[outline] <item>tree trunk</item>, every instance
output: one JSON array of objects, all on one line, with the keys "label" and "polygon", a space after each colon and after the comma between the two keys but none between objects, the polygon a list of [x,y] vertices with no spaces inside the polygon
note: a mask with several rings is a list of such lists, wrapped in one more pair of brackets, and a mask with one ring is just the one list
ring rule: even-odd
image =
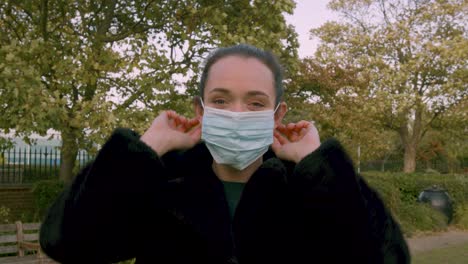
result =
[{"label": "tree trunk", "polygon": [[78,151],[78,147],[75,138],[66,133],[62,133],[61,161],[60,165],[60,169],[59,178],[67,185],[71,184],[74,178],[73,171],[75,164],[76,158]]},{"label": "tree trunk", "polygon": [[385,170],[385,165],[389,158],[391,153],[387,154],[389,155],[385,155],[384,159],[382,160],[381,167],[381,171],[384,172]]},{"label": "tree trunk", "polygon": [[403,173],[411,173],[415,172],[416,166],[416,160],[417,150],[422,137],[422,117],[423,109],[421,106],[420,100],[417,100],[417,105],[414,110],[413,114],[411,119],[411,114],[407,114],[406,122],[402,124],[399,131],[402,142],[404,146],[404,164]]},{"label": "tree trunk", "polygon": [[411,143],[405,145],[404,160],[404,167],[403,169],[404,173],[412,173],[415,171],[416,167],[416,148],[417,148],[414,143],[411,142]]}]

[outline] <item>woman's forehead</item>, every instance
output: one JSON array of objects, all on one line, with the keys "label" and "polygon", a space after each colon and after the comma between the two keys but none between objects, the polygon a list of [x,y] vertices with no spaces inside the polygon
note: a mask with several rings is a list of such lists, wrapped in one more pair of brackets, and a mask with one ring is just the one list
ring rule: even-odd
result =
[{"label": "woman's forehead", "polygon": [[205,89],[205,95],[209,94],[211,90],[229,92],[254,92],[263,93],[274,97],[275,93],[274,88],[274,77],[272,71],[258,59],[252,57],[228,56],[221,59],[212,65],[208,73],[208,77]]}]

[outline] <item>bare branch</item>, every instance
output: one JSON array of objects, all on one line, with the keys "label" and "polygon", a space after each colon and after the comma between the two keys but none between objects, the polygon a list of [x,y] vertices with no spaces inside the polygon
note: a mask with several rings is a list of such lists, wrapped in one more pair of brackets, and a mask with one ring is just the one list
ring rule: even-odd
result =
[{"label": "bare branch", "polygon": [[381,11],[384,17],[384,20],[387,25],[390,25],[391,23],[388,17],[385,5],[385,0],[379,0],[379,3]]},{"label": "bare branch", "polygon": [[102,4],[104,11],[104,20],[98,25],[97,34],[98,39],[101,39],[105,37],[108,30],[109,30],[113,17],[116,5],[116,0],[104,0]]}]

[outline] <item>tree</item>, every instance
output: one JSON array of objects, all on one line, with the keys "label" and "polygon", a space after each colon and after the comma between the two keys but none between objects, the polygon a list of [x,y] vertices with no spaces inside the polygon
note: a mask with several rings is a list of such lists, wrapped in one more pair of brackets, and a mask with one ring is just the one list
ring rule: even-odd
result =
[{"label": "tree", "polygon": [[187,111],[188,94],[193,94],[200,63],[214,47],[244,42],[260,46],[278,53],[285,64],[293,66],[297,56],[297,42],[294,28],[286,24],[283,13],[292,13],[294,2],[290,0],[266,1],[226,1],[192,0],[179,1],[143,0],[128,1],[120,0],[90,1],[81,0],[59,1],[38,0],[34,1],[5,0],[0,3],[0,110],[0,128],[8,131],[13,128],[17,135],[27,138],[32,133],[45,134],[48,129],[59,131],[62,139],[60,177],[68,183],[72,180],[72,171],[78,149],[83,148],[91,150],[104,140],[115,126],[130,126],[141,132],[161,109],[172,108],[183,112]]},{"label": "tree", "polygon": [[[451,121],[446,123],[445,120],[439,120],[433,123],[434,130],[428,132],[426,137],[421,143],[420,150],[417,155],[419,159],[426,162],[426,167],[431,169],[435,162],[438,166],[436,169],[443,172],[456,173],[463,173],[464,168],[468,168],[468,136],[467,132],[468,126],[468,101],[464,101],[445,113],[445,118]],[[450,126],[450,130],[446,128]]]},{"label": "tree", "polygon": [[299,70],[293,79],[290,88],[288,101],[291,106],[290,115],[299,116],[307,120],[314,120],[320,132],[322,138],[337,137],[356,161],[384,159],[395,150],[395,137],[390,135],[389,131],[376,125],[374,120],[365,111],[361,106],[365,100],[363,95],[368,88],[370,81],[370,77],[355,67],[350,66],[344,67],[329,61],[325,66],[314,58],[303,58],[298,66]]},{"label": "tree", "polygon": [[[359,70],[361,76],[369,76],[369,81],[367,89],[350,85],[343,86],[337,93],[347,94],[351,97],[355,96],[361,100],[359,107],[377,126],[397,132],[404,148],[404,172],[413,172],[416,167],[416,152],[422,139],[434,126],[438,122],[450,123],[454,117],[446,114],[468,99],[468,22],[467,17],[468,1],[461,0],[332,0],[328,6],[342,15],[342,20],[338,22],[329,22],[318,28],[311,30],[312,35],[320,39],[321,43],[314,57],[321,66],[337,65],[345,69],[350,68]],[[357,108],[347,108],[352,112]]]}]

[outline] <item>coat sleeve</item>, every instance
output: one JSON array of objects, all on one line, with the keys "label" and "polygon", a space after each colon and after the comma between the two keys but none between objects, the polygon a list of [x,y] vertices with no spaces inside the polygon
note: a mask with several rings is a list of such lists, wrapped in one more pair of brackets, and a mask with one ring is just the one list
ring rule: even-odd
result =
[{"label": "coat sleeve", "polygon": [[378,196],[355,171],[351,160],[337,140],[331,139],[322,143],[318,149],[307,156],[297,164],[289,180],[292,187],[300,215],[303,238],[305,242],[304,246],[313,249],[319,255],[314,257],[330,263],[410,263],[409,251],[399,226]]},{"label": "coat sleeve", "polygon": [[145,240],[145,221],[150,210],[161,212],[157,221],[169,221],[163,206],[153,201],[163,201],[162,197],[164,186],[167,182],[165,168],[155,152],[140,140],[137,134],[127,129],[117,129],[101,149],[94,161],[79,173],[72,184],[61,194],[49,210],[48,214],[43,221],[40,233],[40,243],[43,250],[50,257],[62,263],[110,263],[134,257],[141,242]]}]

